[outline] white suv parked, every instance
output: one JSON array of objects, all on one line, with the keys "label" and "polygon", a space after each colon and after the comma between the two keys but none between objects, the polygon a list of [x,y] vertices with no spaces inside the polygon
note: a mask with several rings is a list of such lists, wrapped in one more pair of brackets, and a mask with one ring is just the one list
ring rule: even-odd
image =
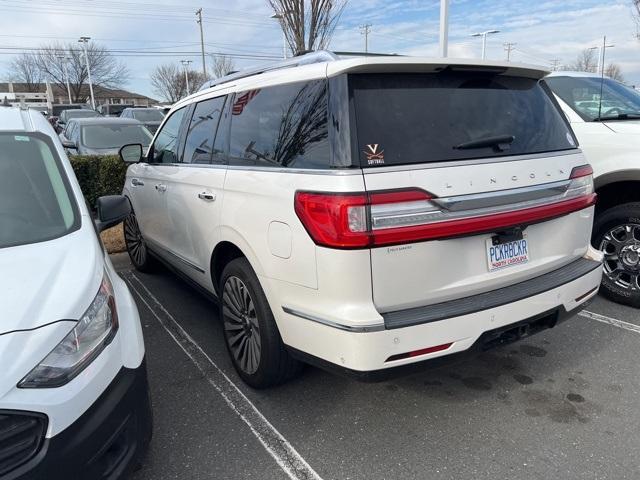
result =
[{"label": "white suv parked", "polygon": [[547,77],[546,81],[554,92],[573,129],[588,160],[593,165],[595,186],[598,196],[592,244],[605,253],[602,292],[611,299],[624,304],[640,307],[640,164],[638,160],[640,149],[640,93],[635,90],[609,78],[583,72],[555,72]]},{"label": "white suv parked", "polygon": [[63,148],[54,131],[39,111],[0,107],[0,299],[2,315],[0,321],[0,478],[4,480],[89,480],[126,478],[140,460],[151,434],[151,414],[144,357],[145,351],[137,308],[125,284],[115,271],[97,235],[97,231],[120,223],[131,211],[129,201],[121,196],[101,197],[98,201],[98,220],[94,224]]},{"label": "white suv parked", "polygon": [[590,169],[550,91],[539,81],[546,72],[523,65],[397,57],[339,58],[328,52],[316,52],[265,69],[229,75],[173,106],[143,159],[141,145],[124,146],[120,155],[130,163],[123,192],[131,199],[134,213],[125,223],[126,242],[134,266],[147,271],[157,257],[220,299],[226,342],[238,373],[249,385],[262,388],[286,380],[299,369],[298,359],[365,377],[436,357],[503,344],[557,324],[596,294],[601,277],[601,254],[589,246],[595,198]]}]

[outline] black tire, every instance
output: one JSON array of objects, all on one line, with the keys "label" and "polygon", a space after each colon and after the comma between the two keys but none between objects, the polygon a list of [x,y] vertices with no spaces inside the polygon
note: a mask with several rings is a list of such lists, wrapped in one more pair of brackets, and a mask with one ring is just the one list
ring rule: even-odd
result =
[{"label": "black tire", "polygon": [[638,308],[640,304],[640,203],[627,203],[610,208],[602,212],[596,217],[594,225],[593,245],[605,253],[604,269],[601,289],[601,293],[613,301]]},{"label": "black tire", "polygon": [[290,355],[284,345],[268,302],[257,277],[246,258],[236,258],[225,266],[219,283],[220,301],[220,316],[222,320],[226,345],[234,366],[243,381],[252,387],[259,389],[271,387],[281,384],[292,378],[301,371],[301,364]]},{"label": "black tire", "polygon": [[146,273],[151,273],[155,271],[157,267],[157,261],[150,253],[141,232],[134,212],[132,212],[124,221],[123,229],[126,248],[131,261],[136,270]]}]

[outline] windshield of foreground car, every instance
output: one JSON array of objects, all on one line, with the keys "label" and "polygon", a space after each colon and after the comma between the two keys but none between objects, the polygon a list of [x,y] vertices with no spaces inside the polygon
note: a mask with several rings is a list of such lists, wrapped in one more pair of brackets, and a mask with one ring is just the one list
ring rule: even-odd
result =
[{"label": "windshield of foreground car", "polygon": [[605,78],[602,87],[602,103],[600,107],[601,77],[572,77],[556,76],[545,79],[547,83],[553,92],[572,108],[584,121],[639,119],[640,115],[640,93],[612,79]]},{"label": "windshield of foreground car", "polygon": [[160,122],[165,118],[160,111],[156,109],[135,109],[132,113],[134,118],[142,122]]},{"label": "windshield of foreground car", "polygon": [[45,141],[43,137],[32,134],[14,133],[0,133],[0,248],[40,242],[60,237],[76,229],[79,224],[79,215],[60,161],[50,141]]},{"label": "windshield of foreground car", "polygon": [[82,127],[82,144],[88,148],[97,149],[115,149],[127,144],[139,143],[146,147],[151,143],[152,136],[148,130],[142,125],[126,124],[105,124],[103,125],[89,125]]}]

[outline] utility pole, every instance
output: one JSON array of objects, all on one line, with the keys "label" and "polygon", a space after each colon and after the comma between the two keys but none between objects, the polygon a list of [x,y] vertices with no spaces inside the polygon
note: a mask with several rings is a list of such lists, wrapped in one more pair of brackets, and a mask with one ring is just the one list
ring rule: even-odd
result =
[{"label": "utility pole", "polygon": [[199,24],[200,30],[201,45],[202,65],[204,79],[207,79],[208,75],[207,75],[205,59],[205,53],[204,42],[203,31],[202,12],[202,8],[199,8],[195,13],[198,17],[197,23]]},{"label": "utility pole", "polygon": [[449,0],[440,0],[440,31],[439,38],[440,56],[445,59],[448,55],[448,27],[449,5]]},{"label": "utility pole", "polygon": [[278,20],[282,30],[283,36],[282,35],[283,41],[283,59],[287,59],[287,40],[285,30],[285,13],[283,12],[277,12],[273,14],[272,14],[270,18]]},{"label": "utility pole", "polygon": [[487,35],[492,34],[499,33],[499,30],[487,30],[489,31],[480,32],[471,34],[472,37],[482,37],[482,60],[486,59],[486,41]]},{"label": "utility pole", "polygon": [[59,55],[57,55],[57,57],[61,62],[63,66],[63,70],[66,84],[69,102],[70,105],[72,102],[69,80],[67,64],[70,58],[62,54]]},{"label": "utility pole", "polygon": [[507,53],[507,62],[511,61],[510,60],[511,51],[514,50],[517,43],[507,42],[503,43],[504,49]]},{"label": "utility pole", "polygon": [[372,25],[368,23],[360,26],[360,30],[361,34],[365,36],[365,53],[368,53],[368,37],[371,30]]},{"label": "utility pole", "polygon": [[188,72],[189,66],[192,61],[190,60],[181,60],[181,62],[184,67],[186,89],[187,97],[190,93],[190,89],[189,85]]},{"label": "utility pole", "polygon": [[552,71],[557,71],[560,63],[560,59],[555,58],[550,61]]},{"label": "utility pole", "polygon": [[88,42],[90,39],[90,37],[83,36],[77,41],[82,44],[87,70],[88,80],[90,92],[91,99],[92,109],[96,109],[95,102],[94,93],[92,83],[90,67],[88,58],[87,47]]}]

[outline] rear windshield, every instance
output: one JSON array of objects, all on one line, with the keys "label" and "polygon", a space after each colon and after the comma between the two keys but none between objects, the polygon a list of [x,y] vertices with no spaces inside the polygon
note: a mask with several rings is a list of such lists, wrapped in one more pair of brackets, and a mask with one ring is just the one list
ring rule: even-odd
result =
[{"label": "rear windshield", "polygon": [[62,236],[76,229],[79,225],[79,215],[58,157],[50,143],[32,134],[0,133],[0,248],[45,241]]},{"label": "rear windshield", "polygon": [[152,137],[148,130],[143,125],[134,125],[128,124],[124,125],[112,124],[106,124],[102,125],[92,125],[82,127],[82,144],[89,148],[98,149],[102,149],[119,148],[124,145],[134,143],[139,143],[146,147],[150,144]]},{"label": "rear windshield", "polygon": [[142,122],[153,121],[161,122],[164,117],[160,111],[156,109],[142,109],[138,110],[133,110],[132,113],[134,118]]},{"label": "rear windshield", "polygon": [[576,140],[546,88],[537,80],[481,73],[447,72],[431,74],[350,74],[349,83],[355,109],[358,149],[361,165],[365,167],[400,165],[549,152],[576,148]]}]

